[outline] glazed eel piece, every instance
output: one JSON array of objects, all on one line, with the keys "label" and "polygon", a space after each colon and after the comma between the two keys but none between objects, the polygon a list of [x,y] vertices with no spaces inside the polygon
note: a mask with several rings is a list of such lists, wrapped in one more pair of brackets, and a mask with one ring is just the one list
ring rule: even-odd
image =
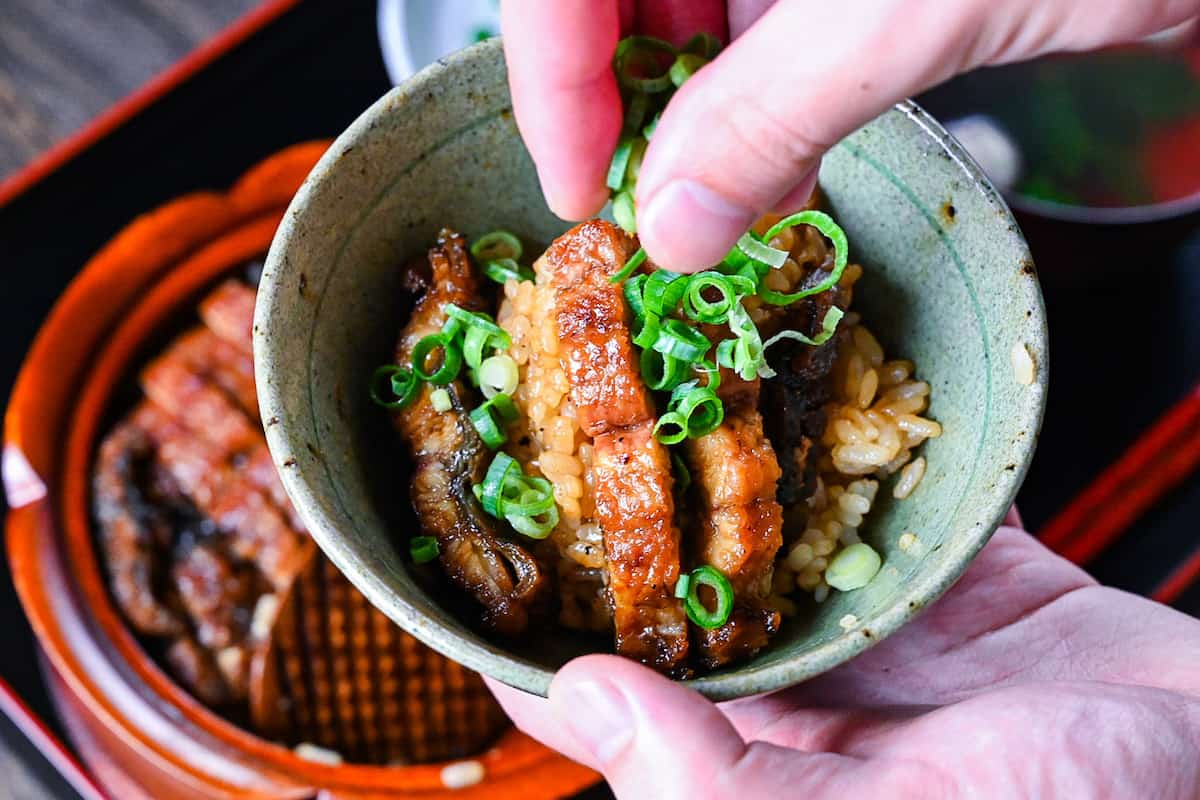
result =
[{"label": "glazed eel piece", "polygon": [[[534,557],[521,546],[498,535],[495,521],[485,514],[474,497],[471,485],[482,482],[492,456],[468,418],[472,395],[460,380],[446,385],[453,407],[444,413],[434,410],[430,396],[437,387],[423,384],[415,401],[394,415],[395,426],[408,445],[414,460],[411,497],[423,531],[439,540],[439,563],[452,582],[467,592],[482,606],[484,624],[506,637],[519,635],[527,628],[532,613],[549,584],[543,570]],[[429,251],[430,278],[403,331],[396,350],[396,364],[410,365],[413,348],[422,337],[440,331],[447,318],[442,308],[449,302],[472,312],[485,310],[478,279],[469,259],[463,236],[445,229],[439,235],[438,246]]]},{"label": "glazed eel piece", "polygon": [[542,257],[547,263],[538,272],[553,275],[560,354],[581,428],[594,442],[595,511],[603,532],[617,651],[666,673],[684,674],[688,655],[688,629],[682,602],[673,596],[680,573],[680,533],[675,520],[669,452],[652,435],[657,413],[649,390],[645,387],[630,336],[628,313],[620,285],[609,284],[609,276],[618,271],[631,253],[631,240],[611,223],[595,220],[583,223],[557,239]]},{"label": "glazed eel piece", "polygon": [[764,434],[763,420],[757,408],[760,380],[743,381],[732,373],[726,375],[717,391],[725,407],[725,419],[717,429],[705,437],[685,440],[684,452],[698,498],[698,524],[691,540],[696,561],[714,566],[729,579],[734,591],[734,608],[727,622],[715,630],[694,627],[695,661],[707,669],[748,658],[764,647],[780,625],[780,614],[764,605],[771,590],[774,560],[782,544],[783,511],[775,496],[781,472],[772,444]]}]

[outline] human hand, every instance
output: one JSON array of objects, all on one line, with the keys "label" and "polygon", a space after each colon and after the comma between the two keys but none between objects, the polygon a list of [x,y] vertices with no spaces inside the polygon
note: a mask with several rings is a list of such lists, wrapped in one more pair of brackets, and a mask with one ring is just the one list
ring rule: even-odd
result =
[{"label": "human hand", "polygon": [[765,696],[716,705],[640,665],[616,656],[591,655],[571,662],[557,674],[548,701],[488,682],[519,729],[603,773],[619,798],[687,799],[720,798],[973,797],[1196,798],[1200,789],[1200,622],[1153,602],[1098,585],[1081,570],[1053,554],[1022,530],[1003,526],[957,584],[921,617],[850,663],[798,687]]},{"label": "human hand", "polygon": [[619,37],[635,30],[680,44],[700,30],[734,42],[678,90],[656,129],[639,174],[636,196],[640,240],[655,263],[679,271],[701,270],[721,260],[738,237],[766,210],[792,211],[811,195],[820,156],[833,144],[898,101],[977,66],[1022,60],[1053,51],[1085,50],[1150,35],[1200,13],[1200,0],[848,0],[834,3],[785,0],[503,0],[502,23],[515,114],[552,211],[575,220],[597,213],[607,198],[605,175],[621,129],[622,109],[610,62]]}]

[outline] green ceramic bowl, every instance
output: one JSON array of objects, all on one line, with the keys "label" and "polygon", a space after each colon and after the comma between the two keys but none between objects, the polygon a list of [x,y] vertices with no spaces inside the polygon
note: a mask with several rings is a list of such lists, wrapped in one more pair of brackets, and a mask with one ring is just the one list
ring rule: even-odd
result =
[{"label": "green ceramic bowl", "polygon": [[[297,194],[275,238],[262,279],[255,324],[256,372],[269,445],[289,493],[321,548],[360,590],[402,628],[450,658],[514,686],[544,695],[555,670],[573,655],[612,648],[607,641],[552,630],[518,646],[488,639],[452,610],[452,599],[425,592],[410,573],[407,542],[416,527],[407,503],[407,470],[388,423],[367,398],[368,375],[387,359],[404,317],[400,265],[426,250],[443,224],[473,236],[498,227],[544,243],[569,227],[547,210],[512,116],[500,43],[491,40],[433,64],[374,104],[336,141]],[[849,234],[853,257],[869,269],[855,300],[891,355],[912,358],[933,388],[930,414],[944,425],[945,435],[924,445],[929,469],[919,489],[906,501],[885,500],[870,516],[864,535],[884,556],[884,568],[868,588],[834,595],[788,622],[770,646],[753,660],[689,682],[711,698],[732,698],[778,689],[831,669],[897,630],[950,587],[989,538],[1010,506],[1032,456],[1044,405],[1047,368],[1046,331],[1042,299],[1026,245],[1003,200],[964,151],[920,108],[905,102],[843,141],[824,159],[820,180],[834,214]],[[1032,386],[1017,382],[1010,357],[1015,346],[1026,347],[1038,368]],[[903,552],[896,543],[904,532],[916,532],[922,545]],[[862,621],[849,633],[838,623],[848,613]]]}]

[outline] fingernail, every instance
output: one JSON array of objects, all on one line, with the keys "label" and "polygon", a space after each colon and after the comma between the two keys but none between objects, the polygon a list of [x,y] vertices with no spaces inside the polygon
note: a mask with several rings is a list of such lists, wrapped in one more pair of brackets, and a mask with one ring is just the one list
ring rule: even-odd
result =
[{"label": "fingernail", "polygon": [[557,716],[577,742],[603,764],[609,763],[631,740],[634,734],[634,724],[632,712],[623,694],[613,685],[605,681],[585,680],[568,684],[550,693]]},{"label": "fingernail", "polygon": [[651,196],[639,215],[639,234],[651,252],[666,261],[659,266],[677,270],[692,270],[705,268],[720,261],[727,253],[729,248],[751,225],[755,217],[753,211],[741,207],[699,182],[686,179],[679,179],[668,183]]}]

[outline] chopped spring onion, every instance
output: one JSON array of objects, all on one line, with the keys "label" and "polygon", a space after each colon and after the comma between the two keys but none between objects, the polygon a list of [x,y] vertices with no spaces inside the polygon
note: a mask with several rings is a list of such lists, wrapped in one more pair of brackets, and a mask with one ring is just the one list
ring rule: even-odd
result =
[{"label": "chopped spring onion", "polygon": [[687,597],[689,588],[690,587],[691,577],[689,574],[681,574],[677,581],[674,592],[674,597],[680,599],[684,599]]},{"label": "chopped spring onion", "polygon": [[378,405],[389,410],[401,410],[412,402],[420,388],[420,381],[412,370],[396,365],[388,364],[381,366],[374,371],[369,386],[370,398]]},{"label": "chopped spring onion", "polygon": [[609,277],[609,283],[615,284],[624,280],[634,273],[647,260],[647,255],[644,248],[639,248],[627,261],[625,265],[616,273]]},{"label": "chopped spring onion", "polygon": [[485,475],[483,483],[475,485],[473,489],[484,511],[494,517],[502,517],[498,505],[506,490],[514,492],[518,495],[524,488],[524,477],[518,462],[506,453],[497,452]]},{"label": "chopped spring onion", "polygon": [[796,340],[811,346],[819,346],[829,341],[835,333],[838,324],[845,314],[838,306],[833,306],[828,309],[822,323],[822,329],[816,336],[811,338],[795,330],[784,330],[767,340],[763,345],[764,350],[781,340],[788,339]]},{"label": "chopped spring onion", "polygon": [[636,233],[636,212],[632,193],[626,190],[618,192],[612,199],[612,214],[615,222],[624,230],[629,233]]},{"label": "chopped spring onion", "polygon": [[661,317],[669,316],[676,309],[688,290],[689,282],[688,277],[682,274],[660,269],[651,274],[645,282],[643,292],[643,304],[646,311]]},{"label": "chopped spring onion", "polygon": [[453,304],[445,304],[444,310],[448,317],[448,325],[452,322],[458,323],[466,331],[462,346],[462,354],[470,368],[477,370],[485,356],[484,351],[489,347],[497,351],[507,350],[511,345],[511,338],[507,332],[493,321],[489,314],[467,311]]},{"label": "chopped spring onion", "polygon": [[452,400],[448,391],[444,388],[440,388],[433,391],[430,395],[430,402],[435,411],[441,413],[449,410],[452,406]]},{"label": "chopped spring onion", "polygon": [[814,286],[789,294],[779,293],[765,288],[759,293],[764,302],[776,305],[789,305],[805,297],[821,293],[830,289],[839,281],[848,261],[848,242],[844,230],[826,213],[813,210],[799,212],[784,218],[771,227],[763,237],[769,241],[785,229],[798,225],[811,225],[832,242],[835,250],[835,261],[834,268],[824,280]]},{"label": "chopped spring onion", "polygon": [[668,73],[670,80],[677,88],[682,86],[692,75],[707,63],[707,59],[699,55],[688,53],[683,53],[677,56]]},{"label": "chopped spring onion", "polygon": [[645,308],[643,300],[643,287],[649,277],[644,274],[639,274],[626,279],[623,288],[623,293],[636,322],[635,329],[632,335],[636,336],[645,315]]},{"label": "chopped spring onion", "polygon": [[671,390],[682,383],[687,376],[687,363],[673,357],[665,355],[652,349],[643,349],[640,359],[640,365],[643,381],[651,391],[666,391]]},{"label": "chopped spring onion", "polygon": [[666,58],[674,59],[676,54],[674,47],[666,41],[648,36],[630,36],[620,41],[615,52],[613,66],[619,83],[626,88],[645,93],[654,93],[670,89],[672,84],[668,69],[663,65]]},{"label": "chopped spring onion", "polygon": [[629,137],[635,134],[641,129],[650,106],[650,97],[644,92],[635,92],[630,99],[625,112],[623,123],[623,133]]},{"label": "chopped spring onion", "polygon": [[645,127],[641,133],[647,142],[651,140],[653,136],[660,119],[660,114],[656,113],[649,123]]},{"label": "chopped spring onion", "polygon": [[719,366],[706,359],[691,364],[696,375],[705,376],[706,380],[704,387],[715,391],[720,387],[721,381],[721,376]]},{"label": "chopped spring onion", "polygon": [[607,176],[606,185],[615,192],[621,190],[625,184],[625,178],[634,145],[634,137],[623,137],[619,142],[613,156]]},{"label": "chopped spring onion", "polygon": [[503,259],[519,260],[523,254],[523,250],[520,240],[513,234],[504,230],[496,230],[479,237],[470,247],[470,254],[481,262]]},{"label": "chopped spring onion", "polygon": [[489,449],[496,449],[506,441],[506,436],[503,430],[503,425],[514,420],[518,414],[515,404],[507,394],[495,394],[480,406],[470,412],[468,417],[484,442]]},{"label": "chopped spring onion", "polygon": [[739,250],[751,259],[767,264],[774,268],[782,267],[788,257],[788,252],[774,248],[756,238],[753,232],[747,232],[737,241],[736,246]]},{"label": "chopped spring onion", "polygon": [[544,478],[526,477],[513,457],[501,452],[496,454],[486,474],[483,484],[475,485],[473,491],[486,513],[497,518],[503,518],[519,533],[534,539],[542,539],[548,536],[559,521],[559,513],[553,497],[553,486]]},{"label": "chopped spring onion", "polygon": [[683,428],[688,438],[699,438],[712,432],[721,424],[724,418],[723,404],[712,389],[698,386],[695,380],[677,387],[673,392],[668,405],[669,412],[677,413],[683,420]]},{"label": "chopped spring onion", "polygon": [[[739,275],[727,276],[715,271],[706,271],[694,275],[690,278],[684,300],[684,312],[692,319],[704,323],[719,324],[726,321],[732,305],[738,302],[740,293],[747,294],[754,292],[754,282]],[[710,301],[704,297],[706,291],[717,295],[717,299]]]},{"label": "chopped spring onion", "polygon": [[845,548],[831,562],[825,572],[825,580],[832,587],[841,591],[849,591],[861,588],[869,583],[879,571],[882,562],[878,553],[869,544],[858,542]]},{"label": "chopped spring onion", "polygon": [[[670,356],[689,363],[701,360],[711,347],[711,342],[697,329],[678,319],[669,318],[660,321],[657,336],[651,348],[666,356]],[[647,321],[653,318],[648,314]]]},{"label": "chopped spring onion", "polygon": [[416,536],[410,542],[410,554],[414,562],[418,564],[422,564],[427,563],[437,558],[439,554],[439,546],[437,541],[434,537],[428,536]]},{"label": "chopped spring onion", "polygon": [[694,35],[681,47],[681,52],[695,54],[709,60],[715,58],[720,52],[723,46],[718,38],[707,32],[702,32]]},{"label": "chopped spring onion", "polygon": [[[439,385],[448,384],[457,377],[462,363],[462,352],[454,338],[443,332],[429,335],[418,341],[413,350],[412,363],[413,372],[420,380]],[[426,366],[430,356],[440,348],[442,354],[439,366],[432,372],[426,372]]]},{"label": "chopped spring onion", "polygon": [[511,356],[502,354],[489,357],[482,362],[478,370],[478,375],[481,391],[486,399],[501,394],[510,396],[516,391],[519,380],[518,366]]},{"label": "chopped spring onion", "polygon": [[559,521],[559,514],[557,506],[552,506],[550,510],[541,515],[535,516],[523,516],[511,515],[504,517],[516,531],[532,539],[539,540],[547,538]]},{"label": "chopped spring onion", "polygon": [[633,342],[636,346],[645,350],[650,350],[658,337],[661,326],[659,317],[655,314],[647,312],[642,315],[637,331],[633,337]]},{"label": "chopped spring onion", "polygon": [[520,281],[530,281],[534,279],[534,274],[531,268],[521,265],[515,260],[511,258],[502,258],[484,262],[482,269],[485,275],[497,283],[504,284],[510,279]]},{"label": "chopped spring onion", "polygon": [[[702,565],[691,572],[685,606],[687,614],[693,623],[708,630],[717,629],[727,622],[732,612],[734,599],[734,591],[728,579],[717,569],[709,565]],[[711,611],[705,606],[699,595],[700,586],[708,586],[714,591],[716,598],[716,608]]]},{"label": "chopped spring onion", "polygon": [[648,144],[647,140],[639,136],[634,142],[633,148],[628,163],[626,178],[626,182],[630,189],[636,184]]},{"label": "chopped spring onion", "polygon": [[684,415],[676,411],[669,411],[658,418],[653,430],[653,434],[663,445],[673,445],[681,442],[688,437],[687,420]]}]

